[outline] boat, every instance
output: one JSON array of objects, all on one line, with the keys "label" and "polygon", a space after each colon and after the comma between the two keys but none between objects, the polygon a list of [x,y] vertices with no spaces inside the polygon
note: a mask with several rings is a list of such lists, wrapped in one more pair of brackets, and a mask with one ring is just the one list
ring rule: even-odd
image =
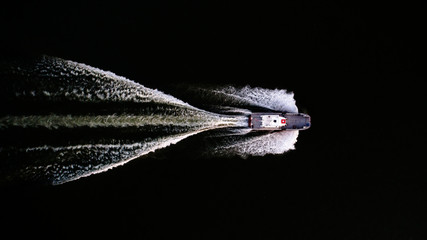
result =
[{"label": "boat", "polygon": [[255,130],[275,131],[280,130],[305,130],[311,127],[311,118],[308,114],[300,113],[280,113],[271,112],[267,113],[252,113],[249,117],[248,121],[249,127]]}]

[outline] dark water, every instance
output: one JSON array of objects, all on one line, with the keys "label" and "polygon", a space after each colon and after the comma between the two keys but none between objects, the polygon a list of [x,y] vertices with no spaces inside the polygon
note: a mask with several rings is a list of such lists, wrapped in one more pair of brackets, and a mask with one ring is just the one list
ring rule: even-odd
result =
[{"label": "dark water", "polygon": [[[283,1],[279,2],[223,1],[167,1],[113,2],[5,2],[0,9],[0,60],[6,59],[7,70],[2,69],[1,87],[0,220],[1,238],[79,239],[84,238],[153,239],[426,239],[427,169],[423,158],[426,132],[423,115],[425,107],[425,8],[421,3],[356,3],[348,1]],[[254,95],[242,94],[248,84],[250,89],[288,90],[299,112],[309,113],[314,123],[309,130],[299,132],[296,141],[284,141],[295,149],[278,154],[277,144],[265,148],[250,140],[266,136],[272,144],[272,135],[261,136],[245,134],[241,127],[216,125],[225,114],[225,122],[235,124],[234,118],[265,109],[267,105],[252,106]],[[56,58],[44,59],[59,68],[49,69],[34,57],[44,54],[72,61],[62,62]],[[134,125],[152,114],[159,125]],[[167,147],[158,148],[163,140],[181,140]],[[147,154],[140,149],[158,149]],[[112,71],[107,73],[86,66]],[[127,159],[144,154],[122,165]],[[65,72],[64,65],[75,69]],[[264,155],[265,149],[276,151]],[[232,92],[238,98],[228,98]],[[91,78],[104,80],[98,83]],[[188,133],[198,133],[184,138]],[[246,143],[239,147],[236,142]]]}]

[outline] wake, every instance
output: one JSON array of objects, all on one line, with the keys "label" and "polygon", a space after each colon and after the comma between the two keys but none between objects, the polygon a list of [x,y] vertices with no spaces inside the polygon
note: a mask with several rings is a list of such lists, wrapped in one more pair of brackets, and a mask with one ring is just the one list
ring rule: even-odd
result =
[{"label": "wake", "polygon": [[281,154],[294,148],[299,131],[267,133],[252,135],[247,125],[247,118],[251,113],[251,108],[256,107],[277,111],[298,112],[293,95],[285,90],[242,87],[190,88],[192,99],[208,104],[213,111],[207,111],[157,90],[151,89],[126,78],[83,64],[52,57],[44,56],[36,60],[25,64],[12,64],[2,65],[0,70],[2,99],[4,112],[0,116],[1,147],[0,155],[3,160],[0,164],[1,181],[24,181],[60,184],[105,171],[124,164],[132,160],[177,143],[188,137],[205,131],[217,129],[227,129],[222,136],[210,136],[217,139],[205,149],[213,156],[262,156],[268,154]]}]

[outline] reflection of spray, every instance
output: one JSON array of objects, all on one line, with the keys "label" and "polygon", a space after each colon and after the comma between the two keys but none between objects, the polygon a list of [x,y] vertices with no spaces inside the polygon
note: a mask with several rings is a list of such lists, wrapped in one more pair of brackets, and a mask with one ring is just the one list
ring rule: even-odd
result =
[{"label": "reflection of spray", "polygon": [[[206,99],[206,103],[216,106],[215,114],[192,106],[176,98],[156,90],[150,89],[123,77],[82,64],[51,57],[43,57],[30,64],[1,66],[0,73],[2,78],[0,94],[5,106],[14,106],[0,116],[0,131],[2,138],[0,157],[5,160],[0,163],[0,176],[10,179],[37,181],[58,184],[105,171],[116,166],[123,165],[131,160],[176,143],[189,136],[211,129],[233,127],[214,144],[208,147],[210,153],[220,155],[238,155],[244,157],[252,155],[279,154],[294,148],[298,132],[287,133],[283,132],[252,134],[247,127],[247,117],[252,106],[263,107],[270,110],[297,111],[293,94],[282,90],[273,90],[245,87],[240,89],[228,87],[198,91],[194,96]],[[19,129],[18,136],[26,140],[8,141],[7,136],[15,137],[15,129]],[[129,133],[138,133],[130,138]]]}]

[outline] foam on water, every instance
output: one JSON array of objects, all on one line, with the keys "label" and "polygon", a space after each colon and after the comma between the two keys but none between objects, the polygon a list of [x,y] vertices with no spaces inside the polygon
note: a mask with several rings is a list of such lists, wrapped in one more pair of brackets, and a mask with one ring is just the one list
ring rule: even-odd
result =
[{"label": "foam on water", "polygon": [[240,132],[232,132],[228,134],[224,134],[219,142],[212,146],[208,155],[221,156],[240,156],[244,158],[251,156],[264,156],[268,154],[282,154],[290,150],[295,149],[295,145],[300,131],[281,131],[269,133],[251,134],[245,129],[240,129]]},{"label": "foam on water", "polygon": [[207,87],[205,88],[192,86],[187,88],[186,92],[196,94],[198,98],[202,100],[207,105],[213,105],[213,109],[215,110],[215,106],[242,108],[249,108],[254,107],[261,108],[272,111],[287,112],[295,113],[298,112],[298,108],[297,108],[293,93],[282,89],[268,89],[264,88],[247,86],[241,87],[226,86],[218,87]]},{"label": "foam on water", "polygon": [[[36,76],[36,79],[27,79],[26,83],[29,83],[23,88],[17,88],[14,94],[18,97],[30,96],[54,100],[60,100],[65,99],[86,102],[131,102],[142,103],[151,102],[182,106],[193,108],[193,107],[176,98],[154,89],[147,88],[131,80],[108,71],[104,71],[84,64],[58,58],[44,56],[31,68],[16,67],[11,69],[15,75],[30,76]],[[34,84],[34,80],[42,80],[43,84]]]},{"label": "foam on water", "polygon": [[231,85],[226,87],[220,88],[212,90],[213,93],[218,94],[224,98],[229,99],[239,105],[247,105],[257,106],[277,111],[286,112],[299,112],[295,102],[294,95],[292,92],[287,92],[286,90],[276,89],[267,89],[263,88],[246,86],[241,88],[232,87]]},{"label": "foam on water", "polygon": [[209,115],[196,113],[193,115],[179,115],[181,116],[156,114],[152,115],[140,115],[136,116],[128,115],[108,115],[86,116],[60,115],[54,115],[54,114],[42,116],[35,115],[21,116],[7,116],[0,118],[0,128],[15,127],[29,128],[32,127],[44,127],[50,129],[56,129],[62,127],[70,128],[87,127],[95,128],[98,127],[133,127],[154,126],[158,126],[162,125],[167,126],[181,126],[197,128],[210,126],[215,127],[235,126],[239,122],[238,118],[215,115],[216,114]]},{"label": "foam on water", "polygon": [[75,180],[95,174],[100,173],[125,164],[132,160],[176,143],[188,137],[210,129],[208,128],[181,134],[171,135],[166,137],[148,138],[143,141],[129,144],[91,144],[68,146],[55,147],[51,146],[43,146],[27,148],[25,150],[26,153],[41,153],[56,156],[54,163],[47,163],[43,165],[30,165],[21,170],[19,174],[29,179],[38,180],[42,178],[55,185]]}]

